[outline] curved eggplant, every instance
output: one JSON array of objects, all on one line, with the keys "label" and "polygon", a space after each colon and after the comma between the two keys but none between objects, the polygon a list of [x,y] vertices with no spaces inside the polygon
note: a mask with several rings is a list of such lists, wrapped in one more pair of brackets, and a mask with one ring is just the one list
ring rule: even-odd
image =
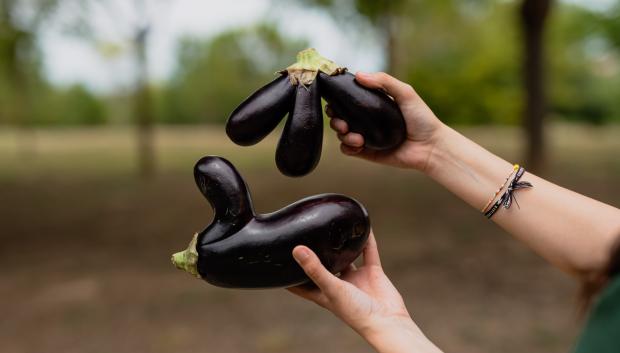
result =
[{"label": "curved eggplant", "polygon": [[276,164],[282,174],[293,177],[297,177],[305,175],[311,172],[316,166],[320,159],[322,147],[323,133],[323,118],[321,102],[317,81],[314,81],[307,87],[301,84],[297,84],[297,89],[294,107],[288,118],[280,139],[276,152]]},{"label": "curved eggplant", "polygon": [[335,274],[342,271],[360,255],[369,235],[370,224],[367,212],[360,203],[343,195],[333,194],[318,195],[301,200],[273,213],[261,215],[254,212],[247,186],[232,164],[225,159],[211,156],[202,158],[195,166],[195,179],[200,190],[215,210],[214,220],[205,230],[195,235],[187,250],[173,255],[172,262],[177,266],[216,286],[232,288],[267,288],[292,286],[306,282],[308,278],[292,256],[292,249],[298,245],[306,245],[314,251],[328,270]]},{"label": "curved eggplant", "polygon": [[226,128],[226,132],[230,139],[238,145],[247,146],[256,144],[266,137],[278,124],[288,112],[293,103],[295,92],[295,87],[291,85],[287,75],[283,75],[256,91],[236,108],[231,114],[227,122]]},{"label": "curved eggplant", "polygon": [[381,91],[365,88],[355,81],[355,76],[347,72],[330,75],[320,72],[319,77],[322,95],[336,115],[346,121],[350,127],[350,131],[362,134],[365,140],[365,147],[376,150],[385,150],[393,148],[401,144],[406,139],[406,127],[404,119],[398,106],[390,97]]}]

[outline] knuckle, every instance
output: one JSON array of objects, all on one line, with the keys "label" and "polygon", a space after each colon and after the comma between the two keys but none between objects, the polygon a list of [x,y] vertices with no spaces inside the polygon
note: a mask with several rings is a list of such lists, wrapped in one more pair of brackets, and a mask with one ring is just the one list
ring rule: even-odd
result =
[{"label": "knuckle", "polygon": [[378,79],[382,81],[386,81],[390,79],[391,76],[386,73],[382,71],[376,74]]}]

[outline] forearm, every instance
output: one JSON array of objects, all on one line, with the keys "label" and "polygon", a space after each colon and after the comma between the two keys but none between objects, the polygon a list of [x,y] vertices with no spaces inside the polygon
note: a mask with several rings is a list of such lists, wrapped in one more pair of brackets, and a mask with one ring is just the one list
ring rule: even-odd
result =
[{"label": "forearm", "polygon": [[[508,209],[501,208],[493,217],[493,221],[552,263],[570,273],[585,274],[600,269],[606,264],[611,248],[620,232],[620,210],[558,186],[526,172],[521,180],[532,182],[534,188],[515,192],[520,207],[514,206]],[[496,156],[452,129],[444,125],[440,132],[430,156],[426,170],[428,175],[461,198],[476,209],[481,209],[512,170],[512,164]]]},{"label": "forearm", "polygon": [[423,334],[411,319],[403,319],[397,322],[385,323],[377,326],[377,329],[364,333],[360,333],[378,353],[442,353],[442,351],[438,348],[429,340]]}]

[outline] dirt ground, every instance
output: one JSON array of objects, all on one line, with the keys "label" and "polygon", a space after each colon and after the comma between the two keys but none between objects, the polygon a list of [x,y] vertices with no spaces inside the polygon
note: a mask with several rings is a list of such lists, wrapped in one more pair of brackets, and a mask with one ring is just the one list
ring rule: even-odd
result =
[{"label": "dirt ground", "polygon": [[[401,291],[416,322],[446,353],[513,352],[569,352],[580,326],[575,307],[577,283],[549,265],[455,197],[416,172],[388,169],[339,155],[334,137],[328,137],[320,167],[306,179],[290,179],[279,175],[272,161],[276,136],[253,148],[234,147],[220,132],[221,128],[189,128],[160,129],[157,136],[159,174],[147,182],[135,178],[132,131],[127,129],[59,130],[36,131],[30,152],[19,150],[14,131],[0,132],[0,296],[0,352],[7,353],[61,352],[65,353],[216,352],[372,352],[362,339],[329,313],[282,290],[241,291],[216,288],[179,271],[170,264],[170,254],[185,247],[194,232],[209,224],[212,212],[193,184],[191,169],[195,161],[204,154],[223,155],[235,163],[248,182],[259,212],[272,211],[307,195],[334,191],[356,197],[368,207],[387,274]],[[557,126],[552,129],[552,146],[547,176],[558,183],[619,207],[620,203],[620,127],[600,128]],[[519,131],[509,128],[469,128],[465,133],[508,159],[516,161],[521,148]]]}]

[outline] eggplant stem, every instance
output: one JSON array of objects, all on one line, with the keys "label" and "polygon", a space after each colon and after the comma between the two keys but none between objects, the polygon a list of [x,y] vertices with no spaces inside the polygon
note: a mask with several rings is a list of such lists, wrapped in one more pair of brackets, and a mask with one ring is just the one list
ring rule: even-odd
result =
[{"label": "eggplant stem", "polygon": [[197,268],[198,254],[196,249],[198,233],[195,233],[193,237],[186,250],[179,252],[172,255],[171,260],[175,267],[179,269],[187,272],[197,278],[202,278],[198,272]]},{"label": "eggplant stem", "polygon": [[320,71],[331,76],[340,74],[346,71],[346,67],[341,67],[334,62],[322,56],[313,48],[309,48],[302,51],[297,54],[297,62],[290,66],[285,70],[288,74],[291,84],[296,85],[301,84],[305,87],[311,85]]}]

